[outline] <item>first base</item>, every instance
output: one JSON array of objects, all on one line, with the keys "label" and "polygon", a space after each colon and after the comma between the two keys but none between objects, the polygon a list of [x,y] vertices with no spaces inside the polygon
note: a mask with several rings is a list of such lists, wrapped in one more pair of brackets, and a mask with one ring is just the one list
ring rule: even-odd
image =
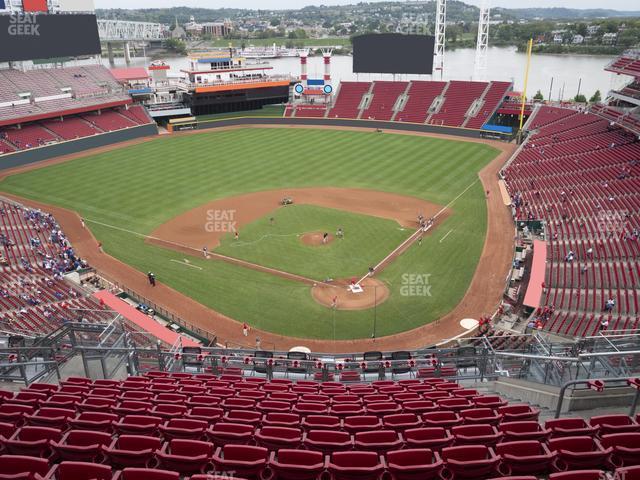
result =
[{"label": "first base", "polygon": [[348,287],[351,292],[355,294],[363,293],[364,291],[360,284],[352,284]]}]

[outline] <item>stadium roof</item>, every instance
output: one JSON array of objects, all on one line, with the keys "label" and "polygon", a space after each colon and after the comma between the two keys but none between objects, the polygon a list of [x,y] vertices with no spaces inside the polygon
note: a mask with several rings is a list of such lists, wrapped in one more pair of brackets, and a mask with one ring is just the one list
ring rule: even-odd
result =
[{"label": "stadium roof", "polygon": [[122,82],[132,80],[145,79],[150,78],[145,68],[141,67],[132,67],[130,68],[116,68],[110,70],[112,74],[118,81]]}]

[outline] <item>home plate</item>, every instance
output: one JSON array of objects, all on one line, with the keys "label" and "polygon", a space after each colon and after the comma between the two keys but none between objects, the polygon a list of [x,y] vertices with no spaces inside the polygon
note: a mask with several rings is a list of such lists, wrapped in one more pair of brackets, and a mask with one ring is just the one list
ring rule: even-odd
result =
[{"label": "home plate", "polygon": [[355,294],[363,293],[364,291],[360,284],[352,284],[348,287],[351,292]]}]

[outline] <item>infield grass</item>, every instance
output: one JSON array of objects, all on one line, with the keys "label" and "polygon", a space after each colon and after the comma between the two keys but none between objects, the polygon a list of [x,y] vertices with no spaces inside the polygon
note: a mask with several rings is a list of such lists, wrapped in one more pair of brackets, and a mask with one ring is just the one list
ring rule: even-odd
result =
[{"label": "infield grass", "polygon": [[[480,256],[486,232],[486,202],[476,173],[500,152],[484,144],[415,136],[317,129],[249,128],[189,135],[170,136],[9,177],[0,184],[0,190],[77,211],[110,254],[144,272],[154,270],[158,280],[231,317],[272,332],[309,338],[344,339],[389,335],[430,322],[450,311],[466,292]],[[327,187],[364,188],[418,197],[445,206],[464,190],[469,189],[451,207],[452,213],[420,246],[414,245],[381,273],[379,278],[390,286],[391,297],[372,311],[333,311],[314,302],[307,286],[268,274],[195,256],[189,260],[202,271],[170,261],[183,259],[185,255],[145,243],[142,238],[98,223],[147,234],[173,217],[212,200],[251,192],[296,187]],[[402,295],[412,275],[429,275],[429,295]],[[306,259],[310,271],[320,276],[326,271],[323,258],[311,256]],[[284,245],[280,254],[287,262],[299,255]],[[402,231],[389,229],[389,244],[395,243]]]}]

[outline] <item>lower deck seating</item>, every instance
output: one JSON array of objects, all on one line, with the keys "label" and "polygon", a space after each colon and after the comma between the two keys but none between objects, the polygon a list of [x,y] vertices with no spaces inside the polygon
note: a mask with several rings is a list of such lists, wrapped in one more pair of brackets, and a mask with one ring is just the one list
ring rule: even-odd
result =
[{"label": "lower deck seating", "polygon": [[[0,478],[30,478],[35,475],[52,480],[180,480],[220,480],[233,471],[233,478],[257,479],[372,479],[470,479],[513,478],[586,479],[615,475],[617,480],[628,480],[640,474],[640,426],[637,419],[619,413],[588,418],[567,417],[539,422],[539,410],[528,405],[510,403],[493,395],[487,396],[440,378],[380,381],[357,385],[227,375],[151,372],[121,380],[94,380],[82,377],[68,377],[59,384],[34,383],[18,392],[0,392]],[[430,404],[424,412],[412,409],[417,402]],[[361,411],[354,415],[339,412]],[[287,401],[273,400],[287,396]]]}]

